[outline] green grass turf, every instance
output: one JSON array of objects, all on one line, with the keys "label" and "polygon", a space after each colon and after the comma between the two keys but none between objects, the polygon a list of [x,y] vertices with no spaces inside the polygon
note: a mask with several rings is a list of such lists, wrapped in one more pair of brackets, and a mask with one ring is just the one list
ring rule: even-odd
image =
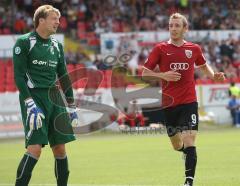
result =
[{"label": "green grass turf", "polygon": [[[83,186],[84,184],[94,186],[99,185],[103,186],[112,185],[125,185],[170,186],[180,186],[184,181],[184,165],[181,153],[172,151],[167,135],[135,135],[100,133],[86,136],[80,136],[77,141],[67,145],[68,154],[70,166],[70,176],[69,183]],[[198,163],[195,182],[195,186],[240,186],[240,129],[233,129],[227,128],[225,129],[208,131],[204,130],[200,131],[197,139]],[[23,140],[5,140],[0,143],[0,185],[13,185],[18,164],[24,152],[24,145]],[[53,168],[54,162],[50,148],[48,146],[43,149],[42,155],[34,171],[30,185],[43,184],[55,184],[55,180]]]}]

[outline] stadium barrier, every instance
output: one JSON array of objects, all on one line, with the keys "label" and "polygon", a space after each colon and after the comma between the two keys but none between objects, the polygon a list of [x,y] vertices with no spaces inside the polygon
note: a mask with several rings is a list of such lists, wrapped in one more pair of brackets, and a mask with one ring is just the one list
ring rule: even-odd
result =
[{"label": "stadium barrier", "polygon": [[[228,94],[228,90],[229,84],[210,84],[206,85],[196,85],[197,96],[198,95],[199,108],[205,111],[205,113],[211,113],[211,116],[215,123],[219,124],[230,123],[231,119],[229,112],[226,108],[229,99]],[[20,109],[18,99],[18,92],[5,92],[0,94],[0,138],[14,137],[23,136],[21,117],[20,113]],[[95,94],[91,95],[83,95],[84,89],[75,90],[75,96],[77,100],[85,100],[97,103],[101,106],[101,104],[106,104],[110,106],[115,107],[111,89],[99,88]],[[81,124],[86,125],[96,120],[101,117],[101,113],[96,112],[94,111],[81,109],[81,105],[78,104],[80,119],[79,119]],[[139,100],[139,104],[145,104],[153,101],[151,99],[142,99],[144,100]],[[127,92],[134,92],[137,88],[132,88]],[[149,89],[149,97],[151,97],[151,93],[153,90]],[[127,107],[129,105],[122,105],[123,107]]]}]

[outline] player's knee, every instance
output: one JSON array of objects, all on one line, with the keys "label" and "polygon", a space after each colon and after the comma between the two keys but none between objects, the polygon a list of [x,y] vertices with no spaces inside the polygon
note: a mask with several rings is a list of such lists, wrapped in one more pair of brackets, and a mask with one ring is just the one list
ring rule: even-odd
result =
[{"label": "player's knee", "polygon": [[27,152],[37,158],[39,158],[41,154],[41,149],[42,149],[41,145],[29,145],[27,148]]},{"label": "player's knee", "polygon": [[177,151],[181,151],[181,150],[183,147],[183,143],[178,143],[173,145],[173,149]]},{"label": "player's knee", "polygon": [[189,147],[194,146],[195,142],[195,140],[191,138],[190,138],[186,140],[184,140],[184,143],[185,147]]},{"label": "player's knee", "polygon": [[185,131],[182,133],[182,137],[185,147],[192,146],[194,146],[195,138],[196,140],[197,131]]},{"label": "player's knee", "polygon": [[52,146],[52,150],[55,157],[64,157],[66,154],[65,145],[57,145],[53,147]]}]

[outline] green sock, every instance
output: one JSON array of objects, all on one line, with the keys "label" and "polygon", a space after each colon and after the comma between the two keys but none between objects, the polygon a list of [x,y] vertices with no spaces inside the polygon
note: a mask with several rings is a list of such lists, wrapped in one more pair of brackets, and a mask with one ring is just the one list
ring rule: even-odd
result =
[{"label": "green sock", "polygon": [[26,153],[25,153],[18,167],[17,172],[17,176],[15,186],[27,186],[30,180],[32,173],[32,171],[36,164],[38,160],[37,158],[30,154]]},{"label": "green sock", "polygon": [[55,174],[57,181],[57,186],[67,186],[68,178],[69,177],[68,162],[67,156],[63,157],[55,157]]}]

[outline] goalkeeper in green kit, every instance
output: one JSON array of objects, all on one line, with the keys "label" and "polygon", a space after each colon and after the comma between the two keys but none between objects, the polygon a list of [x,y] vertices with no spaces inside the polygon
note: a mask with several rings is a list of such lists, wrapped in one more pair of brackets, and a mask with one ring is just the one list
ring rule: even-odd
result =
[{"label": "goalkeeper in green kit", "polygon": [[[69,175],[68,162],[65,148],[65,144],[76,139],[73,133],[72,126],[78,126],[78,117],[76,112],[76,108],[74,104],[73,93],[69,77],[67,73],[62,44],[50,36],[56,33],[59,23],[60,14],[59,10],[49,5],[43,5],[36,10],[33,17],[35,30],[19,37],[13,49],[13,56],[15,81],[20,93],[19,97],[24,128],[25,136],[25,143],[26,151],[17,169],[16,186],[27,186],[30,180],[32,172],[40,156],[42,147],[49,143],[52,149],[53,154],[55,158],[55,174],[58,186],[67,186],[68,177]],[[62,90],[65,95],[66,101],[64,102],[59,86],[55,85],[58,79],[59,79]]]}]

